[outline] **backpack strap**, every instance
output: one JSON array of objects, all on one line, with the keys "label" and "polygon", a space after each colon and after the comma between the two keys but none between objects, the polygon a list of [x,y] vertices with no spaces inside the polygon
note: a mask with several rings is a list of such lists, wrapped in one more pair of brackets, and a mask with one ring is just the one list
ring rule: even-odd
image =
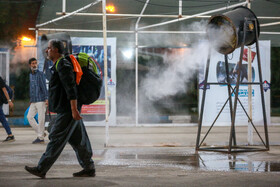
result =
[{"label": "backpack strap", "polygon": [[64,56],[60,57],[57,61],[55,65],[56,66],[56,70],[57,70],[58,64],[63,57]]},{"label": "backpack strap", "polygon": [[90,61],[91,57],[89,56],[87,60],[88,62],[87,67],[89,70],[90,66]]},{"label": "backpack strap", "polygon": [[76,74],[76,84],[79,85],[81,79],[83,74],[83,72],[79,63],[75,57],[73,56],[75,55],[69,55],[70,58],[73,66],[73,70]]},{"label": "backpack strap", "polygon": [[76,60],[79,61],[79,54],[81,53],[76,53],[75,56]]}]

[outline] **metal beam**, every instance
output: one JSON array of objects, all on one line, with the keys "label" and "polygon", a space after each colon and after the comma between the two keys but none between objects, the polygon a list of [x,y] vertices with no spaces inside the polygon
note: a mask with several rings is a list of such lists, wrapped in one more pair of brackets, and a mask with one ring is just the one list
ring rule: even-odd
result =
[{"label": "metal beam", "polygon": [[[180,16],[178,15],[157,14],[147,14],[143,15],[137,14],[118,14],[106,13],[107,17],[134,17],[139,18],[137,17],[154,18],[177,18]],[[102,13],[77,13],[74,15],[79,16],[102,16]],[[271,19],[280,20],[280,17],[275,17],[261,16],[257,16],[258,19]],[[192,18],[209,18],[212,16],[210,15],[202,15],[200,16],[196,16]],[[56,15],[66,15],[71,14],[68,12],[56,12]],[[192,16],[190,15],[182,15],[182,18],[186,18]]]},{"label": "metal beam", "polygon": [[75,11],[74,11],[67,15],[61,16],[63,17],[56,18],[41,24],[37,24],[36,26],[37,28],[39,27],[43,27],[41,26],[47,25],[51,23],[53,23],[60,20],[64,19],[70,16],[74,15],[79,12],[84,10],[100,2],[102,0],[96,0],[96,1],[85,6]]},{"label": "metal beam", "polygon": [[146,26],[139,28],[139,30],[148,29],[146,28],[151,28],[159,26],[166,25],[171,23],[178,22],[192,18],[199,16],[200,16],[213,13],[216,12],[229,9],[230,8],[232,8],[245,5],[248,3],[246,2],[242,2],[244,3],[240,3],[233,5],[220,8],[208,11],[196,14],[193,15],[185,18],[181,18],[168,21],[160,23],[147,26]]},{"label": "metal beam", "polygon": [[260,24],[260,27],[264,27],[268,26],[279,25],[280,23],[280,22],[271,22],[273,23]]},{"label": "metal beam", "polygon": [[[135,27],[135,89],[136,93],[135,94],[136,100],[135,105],[136,103],[135,116],[135,123],[137,127],[138,125],[138,121],[139,115],[138,111],[139,105],[138,99],[139,101],[138,82],[138,26],[141,19],[141,17],[139,16],[136,22]],[[143,15],[146,8],[147,7],[150,0],[146,0],[146,2],[143,7],[141,11],[140,15]]]},{"label": "metal beam", "polygon": [[[145,34],[206,34],[206,32],[204,31],[138,31],[138,33]],[[42,31],[50,31],[67,32],[88,32],[93,33],[91,32],[99,33],[103,33],[103,30],[96,30],[78,29],[73,29],[55,28],[37,28],[37,30]],[[127,34],[134,34],[135,32],[136,31],[124,30],[107,30],[107,33]],[[260,34],[275,35],[276,35],[280,34],[280,32],[260,32]],[[29,30],[36,30],[36,28],[29,28]]]}]

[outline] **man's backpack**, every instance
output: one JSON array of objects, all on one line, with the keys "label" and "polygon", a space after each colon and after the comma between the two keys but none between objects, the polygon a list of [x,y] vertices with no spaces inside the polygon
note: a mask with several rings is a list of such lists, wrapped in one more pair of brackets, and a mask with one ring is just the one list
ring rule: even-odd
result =
[{"label": "man's backpack", "polygon": [[[94,61],[88,54],[84,53],[78,53],[73,55],[71,59],[71,55],[66,55],[65,58],[69,61],[75,66],[73,60],[73,56],[74,56],[80,66],[82,70],[82,75],[80,81],[77,82],[78,95],[78,99],[79,103],[84,104],[90,104],[94,102],[99,98],[101,91],[102,84],[102,80],[98,73],[97,67]],[[76,72],[76,77],[79,76]],[[56,65],[57,70],[57,66],[58,62]]]},{"label": "man's backpack", "polygon": [[[0,103],[4,104],[8,104],[8,101],[3,91],[1,89],[0,93],[1,93],[0,99]],[[9,87],[6,83],[5,86],[5,87],[8,93],[10,99],[12,100],[14,96],[14,92],[13,91],[10,87],[10,85]]]}]

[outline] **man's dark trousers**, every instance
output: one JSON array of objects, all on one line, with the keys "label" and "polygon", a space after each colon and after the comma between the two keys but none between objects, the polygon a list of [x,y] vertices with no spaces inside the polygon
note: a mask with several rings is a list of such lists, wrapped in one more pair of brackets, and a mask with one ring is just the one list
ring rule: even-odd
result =
[{"label": "man's dark trousers", "polygon": [[67,142],[71,145],[75,152],[78,160],[83,169],[94,169],[94,163],[92,159],[92,151],[90,142],[84,125],[82,120],[76,121],[72,118],[71,112],[67,113],[58,113],[55,122],[53,126],[49,135],[50,142],[48,144],[45,152],[42,156],[38,164],[38,170],[42,173],[46,173],[57,159],[61,153]]}]

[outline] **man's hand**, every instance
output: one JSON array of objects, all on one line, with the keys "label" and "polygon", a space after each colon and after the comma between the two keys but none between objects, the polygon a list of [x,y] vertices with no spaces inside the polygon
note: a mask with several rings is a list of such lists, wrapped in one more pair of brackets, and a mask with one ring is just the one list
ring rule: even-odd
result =
[{"label": "man's hand", "polygon": [[48,100],[45,100],[45,104],[47,108],[48,106]]},{"label": "man's hand", "polygon": [[76,120],[81,120],[82,118],[79,113],[79,112],[77,108],[77,100],[70,100],[72,115],[73,119]]},{"label": "man's hand", "polygon": [[10,108],[12,109],[14,106],[13,102],[11,101],[8,102]]},{"label": "man's hand", "polygon": [[72,116],[74,120],[81,120],[82,118],[80,115],[78,110],[72,110]]},{"label": "man's hand", "polygon": [[6,87],[3,87],[2,90],[8,102],[10,108],[13,108],[14,105],[9,97]]}]

